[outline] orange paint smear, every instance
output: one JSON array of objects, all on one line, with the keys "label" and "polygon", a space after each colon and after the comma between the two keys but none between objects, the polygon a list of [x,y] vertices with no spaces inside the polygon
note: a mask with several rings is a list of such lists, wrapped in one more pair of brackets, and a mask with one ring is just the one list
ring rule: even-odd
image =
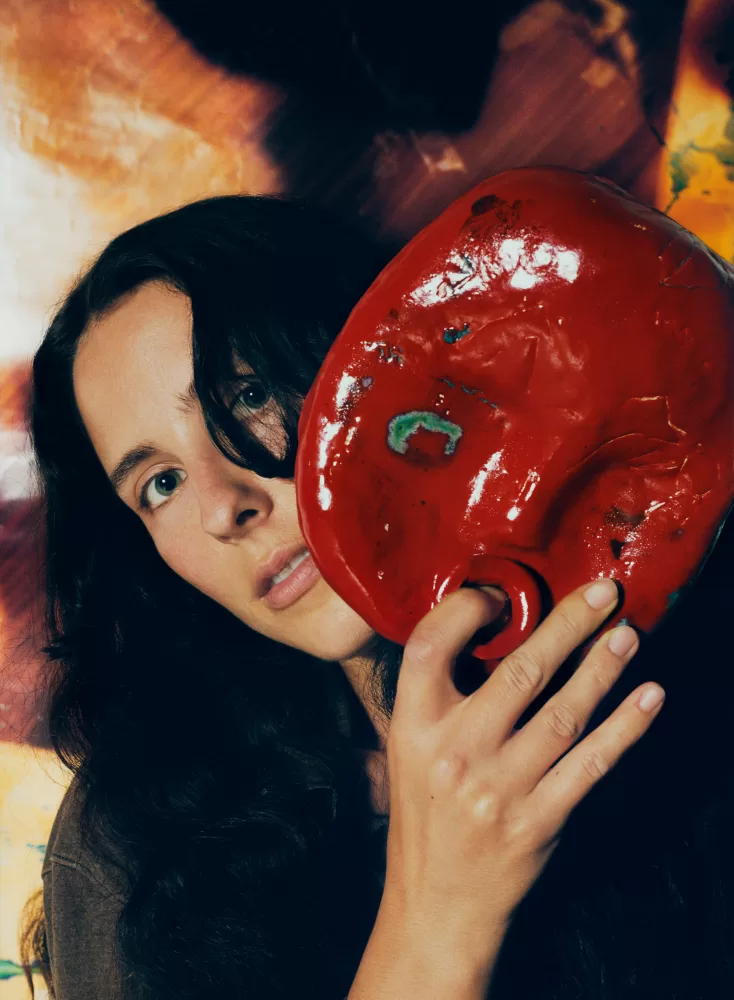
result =
[{"label": "orange paint smear", "polygon": [[27,408],[29,397],[29,365],[24,363],[0,365],[0,429],[5,428],[15,430],[22,430],[26,425]]},{"label": "orange paint smear", "polygon": [[0,52],[6,85],[4,101],[20,145],[27,151],[88,182],[93,207],[127,224],[200,196],[228,193],[275,193],[281,188],[278,173],[261,146],[262,125],[281,98],[275,89],[255,81],[234,77],[204,61],[147,0],[5,0],[0,9]]},{"label": "orange paint smear", "polygon": [[[37,628],[40,612],[37,583],[39,578],[39,515],[38,502],[30,498],[8,500],[0,495],[0,741],[28,739],[38,724],[37,692],[41,657]],[[0,432],[21,431],[26,427],[29,383],[27,363],[0,366]],[[0,452],[0,462],[4,462],[9,456]]]}]

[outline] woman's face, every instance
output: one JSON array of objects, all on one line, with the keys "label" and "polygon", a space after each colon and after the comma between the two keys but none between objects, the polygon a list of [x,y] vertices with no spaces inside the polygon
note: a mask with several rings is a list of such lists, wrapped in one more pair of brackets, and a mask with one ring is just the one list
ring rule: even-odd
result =
[{"label": "woman's face", "polygon": [[[260,633],[324,659],[344,660],[360,652],[373,635],[369,627],[325,583],[308,554],[298,523],[295,488],[291,480],[261,478],[227,460],[210,439],[192,384],[190,303],[187,297],[159,283],[142,286],[89,328],[80,343],[74,366],[74,387],[79,410],[97,454],[120,497],[142,519],[163,559],[176,573]],[[256,414],[276,449],[282,442],[282,431],[267,405]]]}]

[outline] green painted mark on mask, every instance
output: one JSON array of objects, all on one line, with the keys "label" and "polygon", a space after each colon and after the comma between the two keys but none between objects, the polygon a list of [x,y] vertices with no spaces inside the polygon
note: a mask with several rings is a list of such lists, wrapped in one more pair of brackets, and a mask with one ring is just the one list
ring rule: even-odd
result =
[{"label": "green painted mark on mask", "polygon": [[419,411],[415,410],[400,414],[391,419],[388,425],[388,431],[387,442],[390,449],[398,454],[405,455],[408,450],[410,437],[418,430],[422,428],[430,432],[445,434],[448,439],[444,448],[444,454],[448,456],[454,453],[457,444],[463,433],[462,428],[456,424],[429,411]]}]

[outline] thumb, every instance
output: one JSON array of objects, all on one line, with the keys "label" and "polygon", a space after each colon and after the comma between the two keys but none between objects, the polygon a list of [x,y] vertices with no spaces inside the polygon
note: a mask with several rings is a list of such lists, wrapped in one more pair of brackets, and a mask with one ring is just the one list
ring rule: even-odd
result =
[{"label": "thumb", "polygon": [[440,601],[418,624],[406,644],[398,682],[395,708],[412,716],[414,720],[427,724],[440,718],[451,705],[462,699],[452,680],[453,665],[457,657],[471,640],[475,633],[500,615],[505,605],[505,595],[497,587],[480,588],[463,588]]}]

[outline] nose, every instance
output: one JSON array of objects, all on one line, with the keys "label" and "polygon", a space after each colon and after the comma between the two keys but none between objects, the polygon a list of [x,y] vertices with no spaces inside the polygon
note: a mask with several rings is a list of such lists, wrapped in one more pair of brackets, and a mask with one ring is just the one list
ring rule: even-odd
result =
[{"label": "nose", "polygon": [[552,504],[552,500],[546,496],[544,492],[534,491],[534,495],[528,496],[526,491],[516,490],[501,498],[501,502],[492,504],[493,509],[491,518],[492,536],[497,544],[503,544],[521,549],[532,550],[542,547],[547,529],[547,520],[549,508]]},{"label": "nose", "polygon": [[559,449],[550,458],[542,455],[542,460],[530,464],[530,472],[523,471],[522,477],[518,477],[514,488],[503,495],[503,507],[493,521],[493,533],[504,545],[524,551],[545,551],[559,531],[560,524],[565,515],[577,505],[579,496],[587,489],[598,475],[598,469],[593,463],[582,467],[583,453],[580,446],[569,455],[569,451],[563,452]]},{"label": "nose", "polygon": [[189,472],[198,500],[202,528],[206,533],[223,542],[232,542],[248,534],[254,529],[267,521],[273,509],[273,498],[268,489],[268,481],[230,462],[223,456],[217,454],[201,464],[198,468]]}]

